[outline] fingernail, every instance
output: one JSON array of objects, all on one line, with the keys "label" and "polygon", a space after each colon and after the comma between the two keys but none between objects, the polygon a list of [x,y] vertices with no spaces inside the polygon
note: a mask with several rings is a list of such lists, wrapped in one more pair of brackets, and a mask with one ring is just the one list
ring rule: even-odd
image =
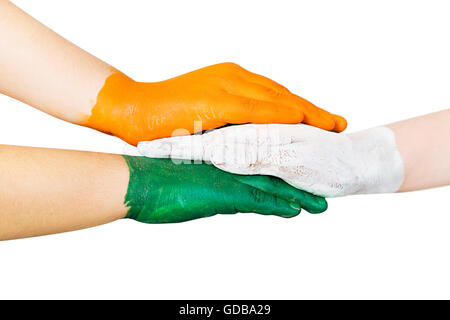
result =
[{"label": "fingernail", "polygon": [[300,210],[301,208],[301,207],[298,203],[292,202],[291,201],[290,205],[293,209]]},{"label": "fingernail", "polygon": [[290,206],[291,208],[288,210],[291,212],[283,214],[279,214],[280,217],[287,218],[291,218],[296,216],[300,214],[301,210],[300,206],[297,204],[291,203]]}]

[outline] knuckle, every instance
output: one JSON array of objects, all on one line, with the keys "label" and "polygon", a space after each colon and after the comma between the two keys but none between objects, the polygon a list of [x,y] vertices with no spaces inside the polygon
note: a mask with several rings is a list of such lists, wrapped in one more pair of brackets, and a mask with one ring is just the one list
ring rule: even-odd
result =
[{"label": "knuckle", "polygon": [[253,188],[251,191],[252,198],[253,198],[255,202],[259,203],[264,202],[265,198],[265,196],[264,192],[258,189]]},{"label": "knuckle", "polygon": [[248,111],[253,112],[256,108],[257,104],[258,106],[258,101],[253,99],[244,99],[242,103],[243,107],[245,107]]},{"label": "knuckle", "polygon": [[218,65],[219,67],[226,71],[238,71],[243,70],[243,68],[237,64],[233,62],[225,62]]},{"label": "knuckle", "polygon": [[264,87],[263,90],[266,94],[272,97],[277,98],[281,98],[285,96],[286,94],[282,92],[278,91],[275,90],[269,87]]}]

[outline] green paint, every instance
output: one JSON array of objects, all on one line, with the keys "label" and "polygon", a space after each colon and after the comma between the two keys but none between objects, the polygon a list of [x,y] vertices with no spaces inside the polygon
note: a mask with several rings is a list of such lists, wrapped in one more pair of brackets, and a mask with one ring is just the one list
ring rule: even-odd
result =
[{"label": "green paint", "polygon": [[319,213],[327,210],[327,203],[325,199],[294,188],[278,178],[266,176],[247,176],[231,174],[218,169],[208,164],[175,164],[171,159],[153,159],[141,157],[124,156],[130,171],[130,180],[125,200],[125,204],[129,207],[127,217],[144,223],[166,223],[181,222],[199,218],[212,216],[216,214],[233,214],[239,212],[253,212],[268,215],[276,215],[284,217],[292,217],[298,215],[301,207],[312,213]]}]

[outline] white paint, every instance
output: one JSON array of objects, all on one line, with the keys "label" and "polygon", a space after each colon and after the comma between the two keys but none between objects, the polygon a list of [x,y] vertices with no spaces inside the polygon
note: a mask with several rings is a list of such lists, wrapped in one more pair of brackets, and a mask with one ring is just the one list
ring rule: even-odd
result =
[{"label": "white paint", "polygon": [[[301,214],[293,219],[254,215],[219,215],[186,223],[167,225],[148,225],[126,220],[80,231],[0,243],[1,260],[0,269],[0,299],[450,299],[450,255],[444,254],[448,249],[450,220],[448,199],[450,187],[415,192],[330,199],[328,212],[320,215]],[[209,64],[231,60],[254,72],[262,74],[285,85],[293,92],[332,112],[345,116],[352,132],[440,110],[449,106],[450,41],[444,41],[450,29],[450,1],[360,1],[356,0],[286,1],[208,1],[92,1],[14,0],[20,7],[68,39],[138,80],[155,81],[170,78]],[[56,119],[0,94],[0,143],[8,144],[120,153],[124,144],[117,138]],[[137,265],[151,276],[143,277],[141,272],[123,272]],[[108,14],[98,14],[107,6]],[[116,23],[119,16],[124,23]]]},{"label": "white paint", "polygon": [[403,162],[396,145],[394,133],[388,127],[379,127],[352,134],[337,134],[306,125],[293,125],[271,124],[265,125],[247,124],[249,125],[233,126],[217,130],[201,135],[175,137],[139,143],[138,148],[140,153],[149,157],[202,160],[211,162],[220,169],[237,174],[261,174],[277,176],[296,187],[321,196],[334,197],[356,194],[388,193],[397,191],[403,182]]},{"label": "white paint", "polygon": [[122,153],[123,155],[134,156],[142,156],[142,155],[136,147],[127,143],[124,143],[121,154]]}]

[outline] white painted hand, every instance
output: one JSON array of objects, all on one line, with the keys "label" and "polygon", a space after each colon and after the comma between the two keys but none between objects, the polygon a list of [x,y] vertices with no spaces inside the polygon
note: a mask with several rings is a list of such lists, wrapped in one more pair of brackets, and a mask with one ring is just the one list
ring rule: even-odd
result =
[{"label": "white painted hand", "polygon": [[400,154],[397,149],[393,132],[385,127],[376,128],[353,134],[337,134],[302,124],[294,125],[273,124],[263,125],[248,124],[248,125],[232,126],[212,131],[202,135],[175,137],[139,143],[138,149],[141,154],[149,157],[198,160],[211,161],[216,167],[232,173],[249,175],[260,174],[277,176],[296,187],[321,196],[334,197],[354,194],[392,192],[397,191],[403,180],[403,166]]}]

